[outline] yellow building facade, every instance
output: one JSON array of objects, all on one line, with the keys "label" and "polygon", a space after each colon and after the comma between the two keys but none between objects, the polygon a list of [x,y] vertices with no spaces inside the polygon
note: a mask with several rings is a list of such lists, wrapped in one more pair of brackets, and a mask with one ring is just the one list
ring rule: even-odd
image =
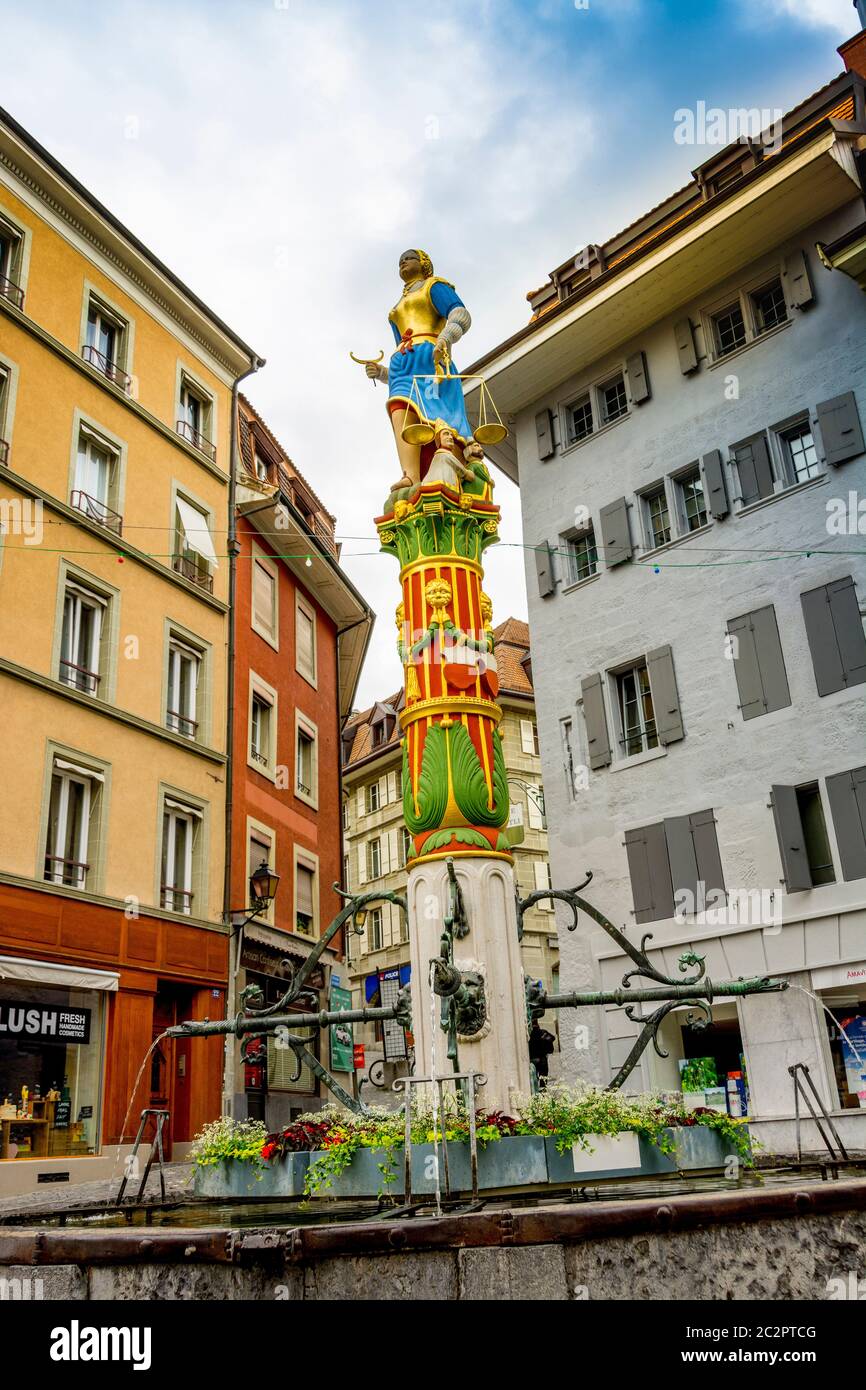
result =
[{"label": "yellow building facade", "polygon": [[[227,957],[224,918],[228,600],[227,537],[234,383],[258,364],[257,356],[6,114],[0,113],[0,733],[4,785],[0,800],[0,1090],[17,1101],[20,1086],[70,1092],[62,1126],[19,1124],[14,1154],[0,1153],[0,1184],[20,1180],[18,1157],[40,1158],[28,1171],[97,1158],[119,1132],[135,1073],[154,1035],[174,1017],[223,1009]],[[181,1144],[219,1109],[219,1051],[188,1056],[163,1049],[136,1097],[134,1113],[151,1101],[171,1108],[174,1142]],[[50,1038],[32,1064],[2,1035],[3,1009],[19,1001],[65,1005],[87,1014],[88,1042],[57,1048]],[[76,1098],[73,1079],[84,1068],[91,1079]]]}]

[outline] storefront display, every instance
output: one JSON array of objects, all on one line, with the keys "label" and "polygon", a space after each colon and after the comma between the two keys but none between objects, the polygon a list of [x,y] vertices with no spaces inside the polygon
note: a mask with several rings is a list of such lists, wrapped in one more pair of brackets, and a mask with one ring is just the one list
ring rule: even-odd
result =
[{"label": "storefront display", "polygon": [[[103,1020],[106,983],[97,980],[98,988],[86,988],[86,972],[63,971],[39,962],[0,961],[0,1161],[89,1155],[98,1151],[103,1061]],[[58,976],[57,985],[34,978],[38,974]],[[82,985],[74,983],[76,976],[82,977]],[[117,977],[106,975],[115,986]]]}]

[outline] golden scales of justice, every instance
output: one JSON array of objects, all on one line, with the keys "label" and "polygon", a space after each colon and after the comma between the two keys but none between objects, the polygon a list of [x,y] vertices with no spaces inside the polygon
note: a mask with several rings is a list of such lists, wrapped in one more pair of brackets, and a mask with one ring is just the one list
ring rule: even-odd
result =
[{"label": "golden scales of justice", "polygon": [[[502,420],[485,380],[478,374],[458,374],[449,372],[450,358],[444,368],[437,370],[433,376],[420,378],[438,381],[447,378],[453,380],[480,380],[479,421],[473,432],[473,438],[481,445],[495,445],[500,443],[508,436],[508,431]],[[434,440],[434,426],[426,415],[417,385],[417,380],[413,379],[401,434],[404,442],[413,445],[427,445]],[[362,359],[349,352],[350,359],[362,365],[379,365],[385,357],[382,350],[376,359]],[[408,420],[410,408],[417,413],[418,419],[412,423]]]}]

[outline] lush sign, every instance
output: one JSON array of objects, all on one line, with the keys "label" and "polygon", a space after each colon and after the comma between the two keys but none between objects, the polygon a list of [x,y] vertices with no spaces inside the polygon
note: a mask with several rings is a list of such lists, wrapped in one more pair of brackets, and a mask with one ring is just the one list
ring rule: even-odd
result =
[{"label": "lush sign", "polygon": [[58,1045],[85,1044],[90,1040],[90,1009],[22,1002],[11,1002],[0,1000],[0,1038],[18,1038],[30,1042],[54,1043]]}]

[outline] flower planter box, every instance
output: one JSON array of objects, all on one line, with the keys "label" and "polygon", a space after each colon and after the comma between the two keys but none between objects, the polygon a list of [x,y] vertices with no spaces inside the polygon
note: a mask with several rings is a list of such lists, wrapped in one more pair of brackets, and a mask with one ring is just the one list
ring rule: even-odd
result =
[{"label": "flower planter box", "polygon": [[303,1196],[306,1171],[311,1155],[307,1152],[291,1152],[281,1159],[265,1164],[261,1170],[246,1161],[230,1160],[211,1166],[195,1166],[193,1189],[197,1196],[224,1199],[254,1199]]},{"label": "flower planter box", "polygon": [[558,1151],[555,1138],[545,1140],[550,1181],[555,1183],[572,1182],[576,1179],[603,1179],[724,1168],[731,1148],[718,1132],[703,1125],[667,1128],[666,1134],[674,1143],[675,1151],[669,1155],[641,1135],[626,1133],[613,1136],[588,1135],[587,1140],[595,1151],[591,1155],[576,1144],[573,1150]]},{"label": "flower planter box", "polygon": [[[503,1187],[520,1187],[547,1183],[548,1177],[544,1138],[535,1136],[506,1136],[478,1148],[478,1183],[480,1191]],[[395,1195],[405,1195],[404,1152],[402,1146],[394,1151],[390,1164],[393,1180],[387,1183],[379,1165],[389,1161],[386,1150],[364,1148],[357,1150],[350,1165],[331,1180],[331,1186],[320,1189],[318,1195],[344,1198],[377,1196],[380,1192]],[[419,1195],[429,1195],[435,1191],[434,1147],[431,1142],[412,1146],[412,1193]],[[448,1168],[451,1192],[470,1192],[472,1187],[469,1143],[453,1141],[448,1144]],[[446,1190],[444,1145],[439,1144],[439,1182],[442,1193]],[[314,1152],[309,1159],[314,1165],[318,1155]]]}]

